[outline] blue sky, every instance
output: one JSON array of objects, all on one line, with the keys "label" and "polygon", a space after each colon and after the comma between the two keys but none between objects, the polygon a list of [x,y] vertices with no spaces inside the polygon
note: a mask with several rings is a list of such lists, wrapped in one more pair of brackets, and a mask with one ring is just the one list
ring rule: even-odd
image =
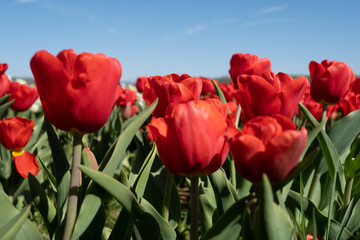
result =
[{"label": "blue sky", "polygon": [[182,0],[154,1],[76,0],[2,0],[0,4],[1,32],[0,62],[9,64],[8,75],[23,77],[33,77],[28,63],[36,51],[44,49],[55,55],[63,49],[73,48],[77,53],[83,52],[100,53],[119,59],[123,68],[122,81],[134,81],[139,76],[164,75],[172,73],[185,73],[195,76],[217,77],[228,76],[229,62],[232,55],[237,52],[254,54],[269,58],[272,63],[272,69],[275,73],[280,72],[308,75],[308,64],[313,60],[320,62],[325,59],[341,61],[351,66],[355,74],[360,74],[360,20],[359,15],[360,1],[236,1],[222,0],[192,1]]}]

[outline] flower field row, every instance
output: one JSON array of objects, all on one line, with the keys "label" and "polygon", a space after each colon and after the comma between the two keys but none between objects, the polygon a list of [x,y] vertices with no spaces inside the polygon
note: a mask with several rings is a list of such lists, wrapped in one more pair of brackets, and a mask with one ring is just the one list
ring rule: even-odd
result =
[{"label": "flower field row", "polygon": [[[235,53],[230,60],[230,83],[221,83],[212,79],[187,75],[145,76],[138,78],[135,86],[125,87],[120,84],[122,66],[118,60],[102,54],[76,53],[70,48],[55,56],[44,50],[36,52],[29,62],[37,87],[11,81],[6,73],[7,63],[0,64],[0,212],[0,239],[229,239],[360,239],[360,173],[360,124],[360,78],[355,78],[353,70],[343,62],[325,60],[320,63],[313,61],[309,64],[310,79],[304,76],[295,78],[283,72],[272,73],[270,60],[250,54]],[[29,109],[38,98],[42,106],[36,110]]]}]

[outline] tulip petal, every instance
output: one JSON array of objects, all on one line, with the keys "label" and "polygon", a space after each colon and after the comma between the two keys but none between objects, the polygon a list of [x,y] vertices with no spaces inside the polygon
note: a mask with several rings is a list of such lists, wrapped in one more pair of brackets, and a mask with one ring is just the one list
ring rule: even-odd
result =
[{"label": "tulip petal", "polygon": [[264,162],[264,170],[267,175],[272,183],[278,182],[286,178],[292,171],[298,163],[299,158],[302,152],[305,147],[307,139],[307,132],[305,128],[302,128],[300,131],[290,130],[285,131],[280,135],[270,141],[266,147],[266,159]]},{"label": "tulip petal", "polygon": [[26,178],[28,177],[28,173],[35,175],[38,173],[39,166],[34,155],[28,152],[24,151],[23,152],[23,153],[19,155],[13,153],[12,156],[13,154],[14,163],[17,171],[22,177]]},{"label": "tulip petal", "polygon": [[230,139],[230,148],[235,162],[235,166],[238,172],[245,178],[251,181],[256,182],[260,182],[263,172],[264,172],[263,168],[263,158],[265,147],[261,140],[254,136],[250,135],[241,135],[243,136],[236,135],[234,138]]}]

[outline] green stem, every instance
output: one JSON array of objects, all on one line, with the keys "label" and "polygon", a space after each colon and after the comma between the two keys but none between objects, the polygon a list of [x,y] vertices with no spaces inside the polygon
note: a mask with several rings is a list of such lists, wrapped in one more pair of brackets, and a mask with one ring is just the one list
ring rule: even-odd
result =
[{"label": "green stem", "polygon": [[79,191],[81,171],[78,168],[81,162],[82,140],[82,134],[74,133],[73,136],[73,159],[71,172],[71,176],[68,201],[68,206],[66,214],[65,227],[63,236],[63,240],[69,240],[71,236],[75,222],[77,213],[78,191]]},{"label": "green stem", "polygon": [[[327,105],[328,104],[324,103],[322,105],[322,112],[321,121],[322,121],[326,118],[327,112]],[[325,124],[324,126],[324,131],[325,129]]]},{"label": "green stem", "polygon": [[345,214],[346,210],[346,208],[349,204],[351,199],[352,185],[353,187],[354,178],[350,178],[346,183],[345,191],[343,197],[343,206],[341,212],[341,220]]},{"label": "green stem", "polygon": [[199,177],[192,177],[191,180],[191,217],[190,236],[190,240],[197,240],[198,238],[198,231],[199,211],[199,186],[198,188],[199,181]]},{"label": "green stem", "polygon": [[166,222],[167,221],[169,220],[169,211],[171,199],[172,186],[173,182],[173,174],[168,171],[167,174],[167,176],[165,188],[164,197],[162,209],[162,215]]},{"label": "green stem", "polygon": [[314,194],[319,194],[315,192],[316,188],[316,185],[319,184],[320,180],[320,174],[318,174],[316,169],[315,169],[313,178],[312,179],[312,180],[309,191],[308,196],[309,199],[312,199],[314,196]]},{"label": "green stem", "polygon": [[346,182],[346,186],[344,195],[343,204],[344,202],[344,207],[348,206],[350,202],[351,198],[352,186],[353,186],[354,178],[352,178]]},{"label": "green stem", "polygon": [[231,183],[233,186],[235,190],[236,188],[236,172],[234,160],[233,158],[230,158],[230,173]]}]

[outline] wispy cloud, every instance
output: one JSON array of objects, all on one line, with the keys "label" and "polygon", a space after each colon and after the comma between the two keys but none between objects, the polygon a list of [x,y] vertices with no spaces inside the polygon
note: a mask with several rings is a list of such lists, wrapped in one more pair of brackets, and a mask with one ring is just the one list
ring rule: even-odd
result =
[{"label": "wispy cloud", "polygon": [[280,6],[273,6],[261,9],[255,12],[255,14],[260,14],[258,15],[273,13],[285,10],[286,8],[286,6],[284,5]]},{"label": "wispy cloud", "polygon": [[204,24],[201,24],[197,25],[193,27],[186,29],[185,32],[186,35],[190,35],[201,31],[205,29],[206,27],[206,25]]},{"label": "wispy cloud", "polygon": [[235,22],[237,20],[234,18],[225,18],[223,19],[218,19],[212,20],[212,24],[219,25],[221,25]]},{"label": "wispy cloud", "polygon": [[249,27],[259,26],[272,24],[284,22],[288,21],[288,19],[264,19],[260,20],[245,22],[242,26]]},{"label": "wispy cloud", "polygon": [[36,2],[36,0],[17,0],[18,3],[29,3]]},{"label": "wispy cloud", "polygon": [[110,27],[106,29],[107,33],[114,34],[118,34],[121,32],[117,29],[118,28]]}]

